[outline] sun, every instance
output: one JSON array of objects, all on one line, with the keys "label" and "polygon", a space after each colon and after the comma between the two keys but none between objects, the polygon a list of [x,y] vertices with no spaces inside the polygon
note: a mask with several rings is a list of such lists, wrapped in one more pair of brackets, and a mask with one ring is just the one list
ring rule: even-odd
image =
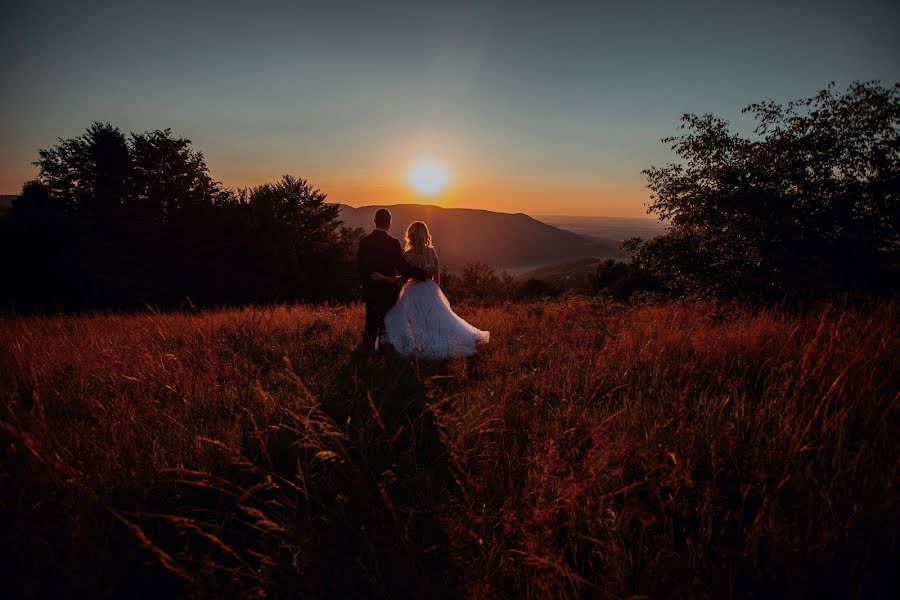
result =
[{"label": "sun", "polygon": [[407,172],[406,179],[413,189],[421,195],[426,196],[435,196],[444,190],[447,186],[449,182],[449,175],[447,169],[438,161],[434,159],[426,159],[418,162],[411,166]]}]

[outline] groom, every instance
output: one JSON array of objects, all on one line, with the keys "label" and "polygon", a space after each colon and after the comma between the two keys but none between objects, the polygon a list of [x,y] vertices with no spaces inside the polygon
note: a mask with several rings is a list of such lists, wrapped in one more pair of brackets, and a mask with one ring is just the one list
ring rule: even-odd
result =
[{"label": "groom", "polygon": [[375,230],[360,240],[358,247],[357,265],[365,304],[365,323],[361,345],[361,349],[370,352],[374,350],[376,342],[384,327],[384,316],[396,301],[399,294],[399,286],[391,282],[372,280],[372,274],[377,272],[392,277],[399,275],[425,281],[427,275],[422,269],[411,267],[404,259],[400,241],[388,234],[391,224],[391,213],[382,207],[375,212]]}]

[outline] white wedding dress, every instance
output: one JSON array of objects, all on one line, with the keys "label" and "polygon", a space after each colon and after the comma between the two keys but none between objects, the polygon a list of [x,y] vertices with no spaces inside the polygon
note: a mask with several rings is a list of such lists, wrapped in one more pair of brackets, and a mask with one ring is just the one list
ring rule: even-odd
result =
[{"label": "white wedding dress", "polygon": [[[488,343],[490,332],[480,330],[468,323],[453,312],[447,299],[437,283],[433,280],[417,281],[411,278],[402,287],[398,300],[385,316],[385,341],[403,356],[433,359],[446,359],[452,357],[465,357],[475,355],[477,344]],[[408,251],[403,256],[411,266],[422,268],[430,276],[436,271],[437,259],[434,249],[429,247],[423,255]]]}]

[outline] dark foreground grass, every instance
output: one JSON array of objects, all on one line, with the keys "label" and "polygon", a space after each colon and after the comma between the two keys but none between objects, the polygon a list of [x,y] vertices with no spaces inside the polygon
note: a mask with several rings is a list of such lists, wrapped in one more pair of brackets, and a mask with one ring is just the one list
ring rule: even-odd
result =
[{"label": "dark foreground grass", "polygon": [[0,519],[2,586],[16,596],[276,596],[671,597],[874,597],[895,591],[898,556],[898,317],[895,302],[862,309],[827,307],[799,315],[698,303],[622,308],[576,298],[461,312],[475,325],[492,331],[492,343],[476,360],[417,365],[387,354],[368,365],[353,358],[362,318],[361,307],[269,309],[188,314],[10,319],[0,322]]}]

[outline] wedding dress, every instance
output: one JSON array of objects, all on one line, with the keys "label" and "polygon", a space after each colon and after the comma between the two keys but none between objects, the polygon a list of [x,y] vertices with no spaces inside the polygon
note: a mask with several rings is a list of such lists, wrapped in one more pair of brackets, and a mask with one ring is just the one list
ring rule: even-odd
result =
[{"label": "wedding dress", "polygon": [[[437,283],[431,279],[420,281],[409,279],[402,287],[398,300],[385,316],[385,340],[402,356],[435,359],[475,355],[477,345],[489,341],[490,333],[472,326],[453,312],[447,299]],[[422,268],[430,277],[436,271],[437,259],[434,249],[429,247],[423,254],[407,251],[403,256],[411,266]]]}]

